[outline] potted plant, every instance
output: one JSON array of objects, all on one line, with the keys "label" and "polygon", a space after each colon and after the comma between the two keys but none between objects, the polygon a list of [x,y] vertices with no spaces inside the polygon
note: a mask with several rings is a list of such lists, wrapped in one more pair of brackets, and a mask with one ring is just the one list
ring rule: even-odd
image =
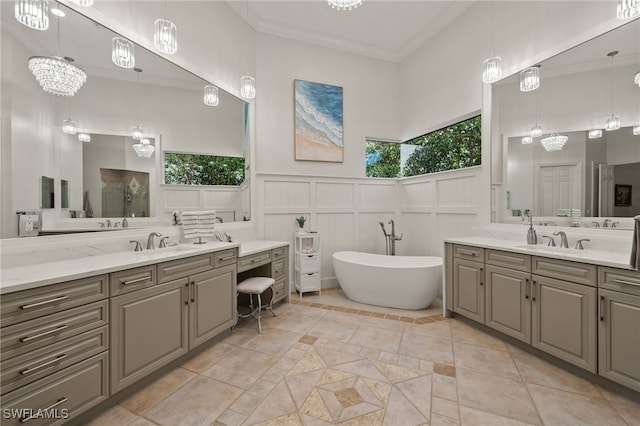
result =
[{"label": "potted plant", "polygon": [[305,223],[306,223],[306,217],[302,216],[299,217],[295,219],[300,229],[298,230],[303,231]]}]

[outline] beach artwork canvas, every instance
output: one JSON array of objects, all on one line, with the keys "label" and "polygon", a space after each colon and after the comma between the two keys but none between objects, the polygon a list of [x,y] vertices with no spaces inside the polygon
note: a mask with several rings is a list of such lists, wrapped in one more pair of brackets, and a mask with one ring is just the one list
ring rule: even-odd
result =
[{"label": "beach artwork canvas", "polygon": [[335,86],[299,80],[294,80],[295,105],[295,160],[334,162],[343,162],[343,88]]}]

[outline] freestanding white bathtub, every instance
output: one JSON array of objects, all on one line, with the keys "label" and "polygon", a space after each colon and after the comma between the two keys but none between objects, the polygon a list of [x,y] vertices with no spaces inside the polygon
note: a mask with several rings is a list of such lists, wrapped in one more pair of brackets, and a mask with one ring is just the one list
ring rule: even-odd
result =
[{"label": "freestanding white bathtub", "polygon": [[354,301],[367,304],[403,309],[417,310],[429,307],[438,294],[442,287],[442,257],[412,256],[392,256],[350,251],[341,251],[333,253],[333,264],[338,282],[347,297]]}]

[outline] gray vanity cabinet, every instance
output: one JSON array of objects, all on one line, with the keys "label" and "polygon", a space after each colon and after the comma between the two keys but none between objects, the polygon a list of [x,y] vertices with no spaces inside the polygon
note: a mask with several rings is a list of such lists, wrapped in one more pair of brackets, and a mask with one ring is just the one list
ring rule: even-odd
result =
[{"label": "gray vanity cabinet", "polygon": [[459,314],[479,322],[484,323],[485,317],[484,262],[484,249],[455,245],[453,252],[453,284],[454,292],[453,299],[454,311]]},{"label": "gray vanity cabinet", "polygon": [[524,342],[531,343],[530,273],[508,269],[492,265],[486,265],[486,325]]}]

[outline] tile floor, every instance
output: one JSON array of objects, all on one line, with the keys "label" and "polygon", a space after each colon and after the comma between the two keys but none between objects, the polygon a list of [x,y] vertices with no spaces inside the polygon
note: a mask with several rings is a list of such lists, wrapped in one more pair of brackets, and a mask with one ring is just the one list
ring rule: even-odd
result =
[{"label": "tile floor", "polygon": [[227,333],[214,345],[93,419],[84,425],[310,425],[509,425],[640,425],[640,403],[629,400],[576,376],[459,321],[438,316],[440,308],[434,310],[428,321],[423,313],[396,314],[342,300],[342,306],[334,305],[338,292],[323,292],[323,296],[307,297],[290,304],[275,306],[276,317],[265,314],[262,335],[257,334],[255,320],[243,319],[233,333]]}]

